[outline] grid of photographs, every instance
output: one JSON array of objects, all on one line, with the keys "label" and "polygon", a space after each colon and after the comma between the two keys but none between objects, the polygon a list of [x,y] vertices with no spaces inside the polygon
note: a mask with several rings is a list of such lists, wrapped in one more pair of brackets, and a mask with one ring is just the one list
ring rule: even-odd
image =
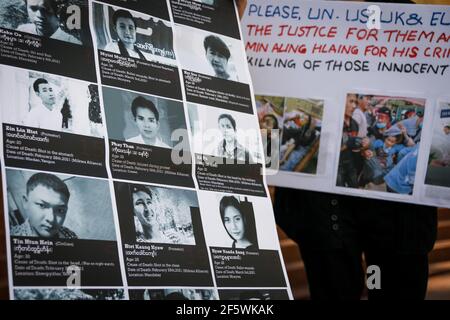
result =
[{"label": "grid of photographs", "polygon": [[[262,153],[250,91],[248,71],[234,3],[230,1],[102,0],[7,0],[0,3],[0,29],[11,32],[18,49],[28,53],[27,60],[14,55],[9,45],[2,48],[0,55],[0,101],[2,173],[11,299],[24,300],[217,300],[221,289],[245,288],[270,292],[272,287],[285,292],[283,298],[291,297],[278,243],[275,224],[262,175]],[[197,136],[207,135],[215,131],[212,153],[199,148],[193,143]],[[204,77],[204,85],[190,86],[195,77]],[[229,271],[234,269],[247,270],[234,275]],[[216,159],[214,166],[206,160],[209,156]],[[233,162],[219,166],[219,159]]]}]

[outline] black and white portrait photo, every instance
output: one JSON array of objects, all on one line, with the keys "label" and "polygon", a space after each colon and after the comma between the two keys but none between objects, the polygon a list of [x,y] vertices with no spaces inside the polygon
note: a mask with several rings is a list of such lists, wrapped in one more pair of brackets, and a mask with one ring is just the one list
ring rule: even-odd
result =
[{"label": "black and white portrait photo", "polygon": [[[450,188],[450,102],[444,101],[440,101],[434,116],[434,122],[432,140],[429,153],[428,164],[425,181],[426,184],[439,187]],[[449,195],[447,189],[447,195]]]},{"label": "black and white portrait photo", "polygon": [[144,14],[129,10],[93,2],[93,20],[97,41],[98,49],[128,57],[149,61],[153,61],[168,65],[176,65],[175,54],[173,47],[173,35],[170,22]]},{"label": "black and white portrait photo", "polygon": [[267,199],[262,197],[238,195],[230,193],[221,193],[209,191],[199,191],[198,196],[202,217],[203,229],[209,246],[214,247],[240,249],[253,251],[262,250],[279,250],[275,245],[278,237],[276,230],[268,226],[275,224],[274,216],[267,210]]},{"label": "black and white portrait photo", "polygon": [[[189,190],[175,189],[171,189],[146,185],[135,184],[116,183],[116,191],[119,215],[124,221],[120,223],[124,229],[129,225],[130,229],[124,232],[131,232],[131,227],[135,234],[134,238],[137,243],[153,243],[187,245],[196,245],[195,233],[193,224],[192,209],[198,207],[198,201],[195,192]],[[125,236],[131,239],[133,236]]]},{"label": "black and white portrait photo", "polygon": [[26,289],[20,288],[22,289],[14,289],[14,300],[125,300],[124,289],[83,289],[61,288],[38,288]]},{"label": "black and white portrait photo", "polygon": [[171,139],[173,131],[179,129],[186,129],[184,109],[181,102],[146,95],[107,87],[103,87],[103,91],[104,105],[107,116],[107,125],[109,138],[122,141],[164,148],[171,148],[178,142]]},{"label": "black and white portrait photo", "polygon": [[204,225],[205,235],[209,242],[209,246],[230,248],[235,249],[258,250],[260,246],[258,242],[255,211],[254,206],[249,197],[204,191],[199,193],[199,199],[201,208],[209,208],[202,211],[202,218]]},{"label": "black and white portrait photo", "polygon": [[104,137],[103,118],[100,105],[99,94],[97,85],[53,75],[1,66],[0,79],[0,94],[2,98],[2,121],[6,123],[63,132],[96,137]]},{"label": "black and white portrait photo", "polygon": [[212,289],[205,289],[183,288],[172,288],[170,289],[155,289],[133,290],[129,290],[130,300],[218,300],[218,296],[216,290]]},{"label": "black and white portrait photo", "polygon": [[219,206],[220,217],[224,228],[232,241],[231,246],[234,249],[241,249],[254,250],[258,248],[253,208],[251,203],[245,200],[240,200],[238,197],[229,195],[230,196],[223,196],[220,201]]},{"label": "black and white portrait photo", "polygon": [[7,169],[6,174],[8,207],[9,215],[10,235],[18,237],[33,237],[57,239],[115,240],[116,238],[110,194],[109,184],[106,180],[92,179],[66,175],[41,172]]},{"label": "black and white portrait photo", "polygon": [[395,196],[412,195],[414,188],[417,166],[422,136],[422,130],[425,118],[426,99],[414,97],[388,96],[383,94],[378,95],[358,93],[347,93],[344,108],[344,118],[342,130],[341,148],[337,170],[336,185],[337,187],[384,192]]},{"label": "black and white portrait photo", "polygon": [[176,30],[176,39],[180,53],[179,59],[183,68],[184,69],[207,75],[221,79],[244,83],[248,83],[248,78],[246,72],[246,58],[243,54],[243,47],[240,41],[235,39],[201,30],[179,25]]},{"label": "black and white portrait photo", "polygon": [[16,30],[34,35],[57,40],[73,44],[82,45],[91,44],[88,21],[88,0],[2,0],[0,4],[0,27]]},{"label": "black and white portrait photo", "polygon": [[259,150],[260,139],[260,135],[258,130],[251,126],[254,120],[251,115],[241,113],[222,109],[212,108],[197,104],[188,104],[188,111],[191,130],[193,137],[193,148],[196,153],[208,155],[235,160],[247,163],[262,163],[263,159]]}]

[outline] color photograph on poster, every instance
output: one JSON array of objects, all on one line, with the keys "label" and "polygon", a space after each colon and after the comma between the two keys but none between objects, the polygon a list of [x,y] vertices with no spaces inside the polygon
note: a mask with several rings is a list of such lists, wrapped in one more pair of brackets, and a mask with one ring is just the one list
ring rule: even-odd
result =
[{"label": "color photograph on poster", "polygon": [[218,300],[218,296],[216,290],[212,289],[206,289],[184,288],[173,288],[169,289],[158,289],[130,290],[129,291],[130,300],[181,300],[179,301],[188,300]]},{"label": "color photograph on poster", "polygon": [[450,103],[441,101],[438,105],[434,118],[433,133],[429,155],[427,172],[426,173],[425,184],[435,186],[450,188]]},{"label": "color photograph on poster", "polygon": [[425,111],[425,99],[349,93],[346,97],[342,140],[336,184],[338,187],[355,188],[407,195],[412,195],[414,186],[418,153],[420,143]]},{"label": "color photograph on poster", "polygon": [[280,170],[313,174],[317,173],[317,166],[319,155],[319,151],[321,136],[321,126],[324,109],[324,102],[320,100],[292,98],[285,98],[285,107],[283,116],[282,139],[280,149]]},{"label": "color photograph on poster", "polygon": [[101,110],[98,89],[97,85],[45,73],[0,66],[0,90],[2,110],[2,123],[14,124],[39,129],[44,129],[67,133],[71,133],[101,138],[104,136],[103,117]]},{"label": "color photograph on poster", "polygon": [[[282,97],[257,95],[255,97],[259,122],[262,136],[267,168],[274,170],[280,170],[299,173],[316,174],[319,155],[319,151],[324,108],[324,101],[315,99],[306,99]],[[280,139],[273,141],[273,137],[274,130],[278,130],[276,134]],[[279,145],[272,147],[272,144],[277,142]]]},{"label": "color photograph on poster", "polygon": [[98,49],[117,54],[126,57],[131,57],[147,61],[152,61],[174,66],[176,66],[176,59],[173,47],[173,35],[171,26],[169,22],[156,17],[130,10],[104,4],[93,2],[93,8],[94,26],[97,42]]},{"label": "color photograph on poster", "polygon": [[174,147],[180,141],[172,141],[172,133],[176,130],[186,130],[185,117],[183,105],[181,102],[156,97],[108,87],[103,87],[103,98],[108,130],[108,135],[110,139],[170,149]]},{"label": "color photograph on poster", "polygon": [[261,137],[263,145],[263,153],[265,157],[265,163],[266,167],[275,170],[279,170],[280,151],[284,106],[285,98],[283,97],[268,96],[256,95],[255,97],[257,114],[261,133]]},{"label": "color photograph on poster", "polygon": [[272,96],[260,95],[256,95],[255,97],[258,119],[260,123],[264,121],[266,116],[274,116],[273,123],[270,127],[276,129],[282,128],[283,118],[285,106],[285,98],[283,97]]}]

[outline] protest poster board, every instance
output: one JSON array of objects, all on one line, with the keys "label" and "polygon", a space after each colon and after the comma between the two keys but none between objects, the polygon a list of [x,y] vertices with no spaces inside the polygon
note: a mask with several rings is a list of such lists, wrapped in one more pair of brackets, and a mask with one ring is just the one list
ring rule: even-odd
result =
[{"label": "protest poster board", "polygon": [[278,2],[250,0],[243,21],[243,31],[250,69],[254,85],[260,125],[266,135],[279,127],[279,148],[272,148],[273,140],[265,138],[269,156],[274,155],[266,163],[270,168],[267,180],[270,185],[445,207],[450,207],[450,136],[448,111],[450,99],[450,6],[440,6],[379,3],[358,3],[339,1],[282,1]]},{"label": "protest poster board", "polygon": [[[209,300],[251,297],[255,292],[267,299],[287,299],[292,297],[281,253],[268,191],[263,177],[262,150],[251,83],[236,8],[231,0],[162,0],[53,0],[35,1],[7,0],[0,3],[0,99],[2,183],[7,240],[9,286],[11,299],[148,299],[152,300],[169,299]],[[253,145],[239,140],[238,129],[253,132]],[[209,134],[213,138],[207,146],[202,139]]]}]

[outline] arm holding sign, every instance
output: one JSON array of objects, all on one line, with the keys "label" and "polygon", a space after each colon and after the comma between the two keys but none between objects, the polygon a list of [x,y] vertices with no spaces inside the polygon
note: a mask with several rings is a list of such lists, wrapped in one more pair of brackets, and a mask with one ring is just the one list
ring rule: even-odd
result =
[{"label": "arm holding sign", "polygon": [[[299,245],[307,272],[308,283],[312,299],[333,300],[359,300],[362,296],[366,270],[362,268],[361,257],[364,253],[367,265],[376,265],[380,267],[383,284],[379,290],[368,290],[368,298],[391,299],[398,297],[417,300],[425,297],[428,279],[428,255],[436,241],[437,221],[436,208],[427,206],[382,200],[382,198],[373,199],[305,190],[299,190],[277,187],[274,199],[274,211],[277,224]],[[361,173],[361,162],[359,158],[371,159],[375,163],[376,151],[368,138],[361,134],[358,138],[359,127],[352,117],[356,106],[356,97],[350,93],[347,97],[343,139],[341,147],[346,162],[338,164],[346,167],[341,178],[349,183],[354,181],[355,173]],[[411,184],[414,180],[414,163],[417,159],[415,153],[409,153],[390,174],[378,184],[379,189],[389,187],[388,191],[406,194],[412,191]],[[384,152],[391,158],[401,148],[405,150],[412,145],[410,133],[407,137],[402,131],[404,145],[395,144],[385,148]],[[375,143],[381,147],[385,145],[385,133],[387,129],[378,129],[380,142]],[[362,196],[367,191],[357,183],[355,187]],[[334,186],[339,185],[335,177],[325,182]],[[306,4],[307,0],[299,3]]]}]

